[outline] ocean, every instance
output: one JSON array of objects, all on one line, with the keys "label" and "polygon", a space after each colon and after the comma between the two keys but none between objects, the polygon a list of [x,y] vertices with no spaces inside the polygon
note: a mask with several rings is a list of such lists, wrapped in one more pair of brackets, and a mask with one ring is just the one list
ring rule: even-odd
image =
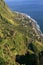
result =
[{"label": "ocean", "polygon": [[9,7],[12,11],[17,11],[23,13],[24,13],[30,16],[34,19],[36,20],[39,25],[42,32],[43,34],[43,0],[5,0]]}]

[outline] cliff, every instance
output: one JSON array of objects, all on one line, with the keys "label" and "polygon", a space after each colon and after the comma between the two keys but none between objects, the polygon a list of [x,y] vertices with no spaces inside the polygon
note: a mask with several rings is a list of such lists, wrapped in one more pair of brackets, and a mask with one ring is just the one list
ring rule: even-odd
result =
[{"label": "cliff", "polygon": [[[17,65],[21,64],[22,65],[22,64],[29,65],[29,64],[32,65],[32,64],[37,65],[43,65],[43,61],[42,63],[43,59],[42,61],[43,57],[43,44],[41,43],[43,43],[42,39],[43,41],[43,36],[41,34],[41,30],[40,32],[39,28],[37,28],[36,22],[30,17],[29,16],[22,13],[14,12],[11,11],[3,0],[0,0],[0,65]],[[25,59],[24,63],[23,60],[23,59]],[[22,60],[21,58],[22,56]],[[26,60],[27,58],[27,62]],[[28,61],[28,64],[27,63]]]}]

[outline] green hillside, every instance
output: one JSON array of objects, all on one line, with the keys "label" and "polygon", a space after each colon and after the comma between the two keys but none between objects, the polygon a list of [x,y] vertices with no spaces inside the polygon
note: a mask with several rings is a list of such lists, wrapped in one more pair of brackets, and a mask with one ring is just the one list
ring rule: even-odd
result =
[{"label": "green hillside", "polygon": [[[36,24],[32,24],[32,20],[30,19],[26,16],[20,13],[16,12],[11,12],[11,11],[3,0],[0,0],[0,65],[19,65],[18,61],[17,63],[16,61],[17,60],[15,60],[17,55],[21,56],[24,55],[24,57],[27,53],[28,51],[28,54],[32,55],[32,54],[37,56],[37,60],[36,65],[43,65],[43,63],[41,61],[43,61],[42,58],[43,60],[43,54],[41,53],[43,50],[43,43],[42,45],[43,42],[41,42],[41,36],[39,35],[39,31],[37,31],[35,27],[35,30],[33,29],[33,25],[36,26],[34,25]],[[41,54],[40,61],[39,59],[39,54]],[[26,64],[24,63],[24,65],[28,65]],[[30,60],[32,58],[31,56]],[[32,65],[31,63],[30,65]],[[36,30],[36,33],[35,31]]]}]

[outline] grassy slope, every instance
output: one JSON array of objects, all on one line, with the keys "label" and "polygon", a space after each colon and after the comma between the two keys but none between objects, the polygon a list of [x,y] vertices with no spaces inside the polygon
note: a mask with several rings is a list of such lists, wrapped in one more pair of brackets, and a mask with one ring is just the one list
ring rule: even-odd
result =
[{"label": "grassy slope", "polygon": [[[3,0],[0,0],[0,58],[5,59],[3,60],[4,61],[6,62],[6,64],[2,63],[2,65],[13,65],[13,64],[16,65],[16,63],[14,62],[15,57],[17,54],[22,55],[25,54],[28,50],[30,53],[35,53],[38,54],[40,51],[43,51],[43,44],[42,45],[40,41],[38,41],[38,39],[36,39],[36,35],[33,29],[32,29],[32,26],[30,25],[29,19],[24,16],[24,18],[22,22],[22,15],[19,14],[18,15],[16,13],[13,13],[9,10],[9,8],[6,6],[5,2]],[[33,47],[34,51],[32,49],[30,50],[30,43],[32,43],[32,47]],[[33,37],[33,35],[35,36]],[[26,22],[28,22],[26,23]],[[34,38],[35,37],[35,39]],[[28,24],[27,24],[28,23]],[[24,25],[23,24],[24,24]]]}]

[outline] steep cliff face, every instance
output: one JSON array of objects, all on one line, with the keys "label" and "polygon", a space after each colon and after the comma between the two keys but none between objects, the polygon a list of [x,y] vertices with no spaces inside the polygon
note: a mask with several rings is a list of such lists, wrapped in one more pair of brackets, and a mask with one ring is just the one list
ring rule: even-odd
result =
[{"label": "steep cliff face", "polygon": [[[43,54],[40,55],[40,53],[43,51],[43,43],[42,45],[43,42],[41,42],[41,34],[40,36],[39,31],[37,31],[35,23],[32,21],[34,20],[32,20],[26,15],[22,13],[23,14],[16,12],[11,12],[7,5],[6,4],[3,0],[0,0],[0,65],[16,65],[23,64],[27,65],[30,64],[30,65],[34,64],[35,65],[35,64],[39,65],[40,62],[40,65],[41,65],[41,63],[42,58]],[[23,63],[23,59],[24,57],[25,61]],[[39,61],[39,56],[40,56],[40,60]],[[26,63],[29,62],[28,64]],[[22,60],[21,58],[22,56]],[[42,64],[43,65],[43,62]]]}]

